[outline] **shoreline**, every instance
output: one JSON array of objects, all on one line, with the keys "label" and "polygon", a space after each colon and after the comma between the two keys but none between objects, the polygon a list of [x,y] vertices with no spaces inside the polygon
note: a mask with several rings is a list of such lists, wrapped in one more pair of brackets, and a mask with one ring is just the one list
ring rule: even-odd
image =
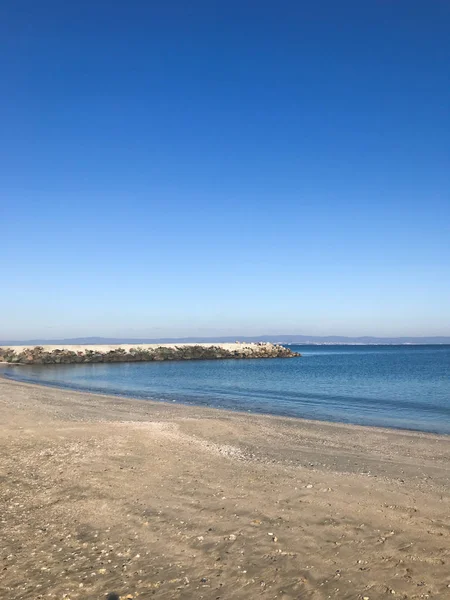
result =
[{"label": "shoreline", "polygon": [[[398,432],[404,434],[414,434],[420,436],[430,436],[434,438],[450,439],[450,434],[434,432],[416,429],[411,429],[392,426],[363,425],[354,423],[348,423],[340,421],[320,420],[309,419],[301,417],[264,412],[255,412],[208,406],[180,401],[170,401],[163,399],[159,400],[152,398],[146,398],[111,392],[78,389],[78,388],[50,383],[39,383],[21,380],[8,377],[0,372],[0,379],[14,384],[18,384],[32,387],[53,389],[72,393],[97,397],[112,398],[118,398],[134,402],[143,402],[158,406],[161,404],[173,407],[173,406],[198,408],[200,410],[211,411],[244,417],[249,417],[286,420],[308,425],[308,424],[317,426],[321,425],[360,429],[372,431],[373,430],[385,432]],[[27,366],[25,365],[14,365],[0,362],[9,366]]]},{"label": "shoreline", "polygon": [[[126,410],[129,416],[140,416],[142,412],[147,418],[154,410],[159,414],[167,413],[171,415],[177,413],[177,417],[189,419],[193,413],[197,417],[209,419],[263,422],[264,425],[283,426],[301,430],[313,429],[322,431],[329,430],[334,430],[338,435],[342,433],[351,437],[354,434],[412,438],[433,442],[447,442],[450,450],[450,436],[431,432],[389,427],[363,425],[333,421],[307,419],[293,416],[286,416],[267,413],[252,413],[244,411],[224,409],[201,405],[142,398],[81,390],[12,379],[0,374],[0,384],[22,387],[41,393],[46,390],[56,392],[57,397],[61,394],[69,394],[68,398],[74,395],[85,401],[85,406],[91,399],[98,399],[108,407],[115,407],[120,406]],[[99,422],[109,422],[106,415],[102,415],[105,420]],[[94,412],[97,407],[93,406]]]},{"label": "shoreline", "polygon": [[4,509],[0,526],[4,551],[4,567],[0,581],[0,596],[13,600],[35,600],[37,596],[59,599],[104,598],[108,592],[116,591],[122,600],[152,597],[215,600],[282,598],[286,600],[340,598],[378,600],[394,593],[402,600],[448,596],[450,548],[450,438],[434,434],[253,414],[75,391],[0,378],[0,501]]}]

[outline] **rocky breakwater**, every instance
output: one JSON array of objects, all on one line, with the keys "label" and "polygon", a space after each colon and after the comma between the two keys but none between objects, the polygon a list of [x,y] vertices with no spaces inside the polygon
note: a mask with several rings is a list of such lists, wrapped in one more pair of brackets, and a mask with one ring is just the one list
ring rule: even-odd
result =
[{"label": "rocky breakwater", "polygon": [[301,355],[281,345],[266,343],[254,343],[250,344],[236,343],[234,344],[185,344],[181,345],[167,344],[147,344],[139,346],[128,345],[112,346],[72,346],[0,347],[0,362],[28,365],[37,364],[111,363],[116,362],[140,362],[174,360],[200,360],[233,359],[293,358]]}]

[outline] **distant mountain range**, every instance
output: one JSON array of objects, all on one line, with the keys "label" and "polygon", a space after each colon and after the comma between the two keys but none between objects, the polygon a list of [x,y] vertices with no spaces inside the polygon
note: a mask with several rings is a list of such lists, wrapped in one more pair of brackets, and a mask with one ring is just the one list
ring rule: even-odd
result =
[{"label": "distant mountain range", "polygon": [[139,339],[123,338],[87,337],[60,339],[38,339],[18,341],[14,340],[8,340],[0,341],[0,345],[9,346],[24,345],[28,346],[45,345],[59,345],[63,346],[70,345],[130,344],[163,343],[175,343],[179,344],[188,343],[241,342],[271,342],[285,344],[316,344],[323,345],[344,344],[375,345],[386,344],[390,345],[417,344],[450,344],[450,336],[418,337],[379,337],[365,336],[361,337],[329,336],[287,335],[263,335],[259,336],[234,336],[167,338],[145,338]]}]

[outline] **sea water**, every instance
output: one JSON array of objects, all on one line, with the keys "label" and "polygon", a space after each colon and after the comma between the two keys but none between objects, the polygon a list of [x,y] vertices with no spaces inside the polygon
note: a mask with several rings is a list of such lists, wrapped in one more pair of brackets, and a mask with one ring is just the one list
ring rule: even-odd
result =
[{"label": "sea water", "polygon": [[253,413],[261,413],[356,424],[400,428],[450,434],[450,345],[408,346],[292,346],[291,349],[302,353],[302,358],[280,359],[225,360],[72,365],[1,366],[0,371],[4,376],[19,380],[79,390],[229,409]]}]

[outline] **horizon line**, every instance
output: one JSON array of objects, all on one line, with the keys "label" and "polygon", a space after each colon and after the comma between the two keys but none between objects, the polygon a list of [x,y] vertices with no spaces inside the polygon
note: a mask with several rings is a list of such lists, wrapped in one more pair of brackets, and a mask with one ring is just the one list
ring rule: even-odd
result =
[{"label": "horizon line", "polygon": [[124,343],[187,343],[224,342],[235,341],[248,342],[267,341],[287,344],[302,343],[306,344],[329,343],[376,343],[381,344],[385,343],[392,344],[450,344],[450,335],[394,336],[385,336],[363,335],[356,336],[342,335],[318,335],[296,334],[262,334],[260,335],[247,335],[243,336],[235,335],[201,336],[166,337],[143,337],[85,336],[58,338],[35,338],[24,340],[0,340],[0,346],[29,345],[82,344],[90,345],[102,343],[112,345]]}]

